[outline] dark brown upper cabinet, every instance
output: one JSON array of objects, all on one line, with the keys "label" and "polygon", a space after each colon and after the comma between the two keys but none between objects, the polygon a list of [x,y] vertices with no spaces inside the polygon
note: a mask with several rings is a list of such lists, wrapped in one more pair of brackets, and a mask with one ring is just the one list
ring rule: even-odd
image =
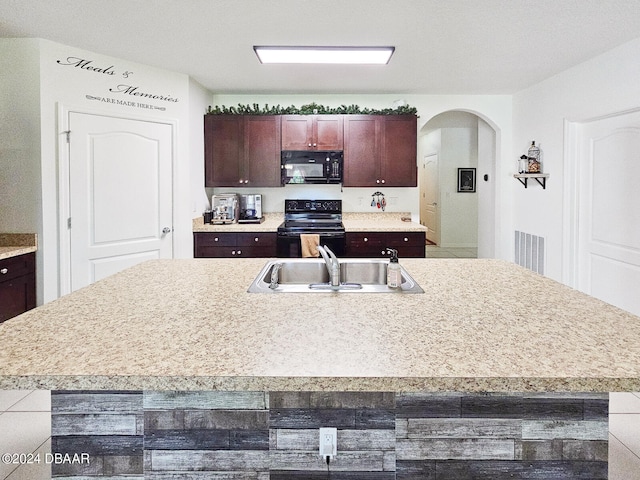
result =
[{"label": "dark brown upper cabinet", "polygon": [[282,150],[306,150],[329,151],[339,151],[343,150],[343,129],[344,117],[341,115],[284,115],[281,117],[282,127]]},{"label": "dark brown upper cabinet", "polygon": [[261,187],[281,187],[280,170],[280,158],[281,124],[279,116],[261,115],[205,115],[205,186],[210,187],[234,186]]},{"label": "dark brown upper cabinet", "polygon": [[343,186],[348,187],[417,187],[417,117],[413,115],[346,115],[344,122],[344,177]]}]

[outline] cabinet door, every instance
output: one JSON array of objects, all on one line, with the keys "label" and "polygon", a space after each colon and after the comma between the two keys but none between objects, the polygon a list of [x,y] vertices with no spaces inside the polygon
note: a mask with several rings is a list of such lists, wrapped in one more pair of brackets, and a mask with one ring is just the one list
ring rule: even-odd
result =
[{"label": "cabinet door", "polygon": [[384,234],[373,232],[346,232],[346,255],[349,257],[379,257],[384,246]]},{"label": "cabinet door", "polygon": [[209,187],[222,186],[238,186],[241,176],[243,132],[243,118],[239,115],[205,115],[204,119],[205,155],[205,186]]},{"label": "cabinet door", "polygon": [[262,187],[281,187],[280,168],[280,150],[281,122],[277,116],[244,116],[244,159],[243,172],[240,180],[245,186]]},{"label": "cabinet door", "polygon": [[36,307],[35,264],[35,253],[32,253],[6,259],[0,262],[0,322],[16,316],[26,311]]},{"label": "cabinet door", "polygon": [[312,127],[313,131],[312,140],[312,148],[321,151],[339,151],[343,150],[344,146],[343,116],[339,115],[318,115],[313,117]]},{"label": "cabinet door", "polygon": [[307,150],[311,149],[312,143],[312,120],[311,116],[305,115],[283,115],[281,118],[281,129],[282,135],[281,150]]},{"label": "cabinet door", "polygon": [[385,116],[384,123],[384,130],[383,149],[381,157],[381,177],[385,186],[412,187],[417,186],[417,117],[412,115]]},{"label": "cabinet door", "polygon": [[291,150],[330,151],[343,150],[344,145],[343,134],[344,136],[343,127],[344,123],[342,115],[283,115],[281,119],[282,131],[282,139],[281,146],[282,150]]},{"label": "cabinet door", "polygon": [[426,234],[423,232],[386,232],[386,247],[397,249],[399,258],[424,258],[426,251]]},{"label": "cabinet door", "polygon": [[344,173],[343,186],[348,187],[357,187],[380,186],[380,181],[381,125],[382,119],[375,115],[347,115],[344,121]]}]

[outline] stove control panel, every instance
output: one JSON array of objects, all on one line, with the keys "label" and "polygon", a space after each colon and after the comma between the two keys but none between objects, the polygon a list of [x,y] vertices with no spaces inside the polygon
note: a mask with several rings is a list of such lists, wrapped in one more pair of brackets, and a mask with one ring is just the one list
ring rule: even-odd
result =
[{"label": "stove control panel", "polygon": [[285,213],[310,213],[315,212],[338,213],[342,212],[342,200],[285,200]]}]

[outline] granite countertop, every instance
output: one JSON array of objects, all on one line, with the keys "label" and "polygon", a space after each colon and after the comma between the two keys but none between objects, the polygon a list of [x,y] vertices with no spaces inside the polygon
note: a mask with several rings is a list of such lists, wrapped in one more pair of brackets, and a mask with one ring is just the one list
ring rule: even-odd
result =
[{"label": "granite countertop", "polygon": [[37,251],[37,238],[36,234],[0,234],[0,260],[9,258]]},{"label": "granite countertop", "polygon": [[351,231],[355,232],[368,231],[401,231],[405,232],[414,231],[427,231],[426,227],[417,222],[403,221],[402,218],[412,219],[410,213],[375,212],[377,213],[343,213],[343,223],[347,232]]},{"label": "granite countertop", "polygon": [[[406,221],[402,221],[402,218],[411,218],[411,214],[407,212],[397,213],[384,212],[368,213],[346,212],[343,215],[343,223],[347,232],[352,231],[425,231],[426,233],[427,228],[416,222]],[[216,225],[205,225],[202,217],[197,217],[193,219],[193,232],[276,232],[278,227],[284,220],[284,213],[264,213],[265,221],[258,224],[238,224]]]},{"label": "granite countertop", "polygon": [[84,389],[332,391],[595,391],[637,391],[640,387],[640,318],[513,264],[497,260],[471,259],[405,259],[402,264],[426,292],[422,294],[361,294],[347,293],[249,294],[246,290],[267,259],[150,260],[0,324],[0,389]]}]

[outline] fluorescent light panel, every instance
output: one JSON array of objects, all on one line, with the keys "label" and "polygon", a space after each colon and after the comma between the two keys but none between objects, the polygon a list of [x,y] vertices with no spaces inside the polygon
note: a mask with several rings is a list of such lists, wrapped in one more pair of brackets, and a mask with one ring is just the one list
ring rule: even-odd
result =
[{"label": "fluorescent light panel", "polygon": [[395,47],[305,47],[283,46],[254,46],[254,50],[261,63],[280,63],[289,64],[293,63],[304,64],[387,64],[395,50]]}]

